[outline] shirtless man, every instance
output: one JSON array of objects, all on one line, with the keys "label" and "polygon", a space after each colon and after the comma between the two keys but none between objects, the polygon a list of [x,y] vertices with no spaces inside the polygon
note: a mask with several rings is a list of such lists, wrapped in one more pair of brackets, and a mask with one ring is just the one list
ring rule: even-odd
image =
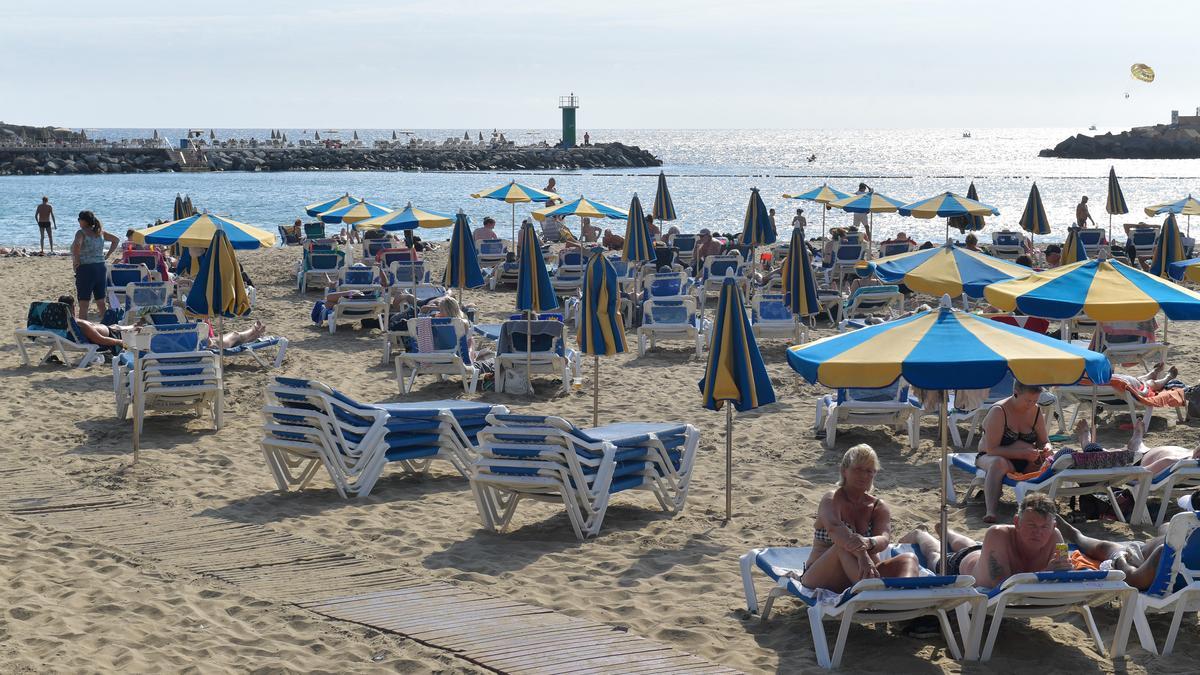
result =
[{"label": "shirtless man", "polygon": [[1087,196],[1083,196],[1076,209],[1076,219],[1078,228],[1083,228],[1087,226],[1087,221],[1091,221],[1092,226],[1095,228],[1096,224],[1090,213],[1090,211],[1087,205],[1088,200]]},{"label": "shirtless man", "polygon": [[41,252],[45,255],[45,245],[47,237],[49,238],[50,250],[51,254],[54,254],[53,231],[56,227],[56,220],[53,208],[49,203],[48,197],[43,196],[41,204],[38,205],[35,212],[35,217],[38,224],[41,244]]},{"label": "shirtless man", "polygon": [[[1056,545],[1063,542],[1063,537],[1056,528],[1057,512],[1054,502],[1044,494],[1035,492],[1026,496],[1012,525],[994,525],[989,527],[982,543],[963,535],[949,530],[947,540],[949,555],[946,574],[953,575],[961,574],[974,576],[978,587],[995,588],[1013,574],[1031,572],[1071,570],[1072,565],[1068,557],[1057,552]],[[916,530],[902,537],[901,542],[917,544],[931,567],[936,570],[940,559],[940,541],[924,530]]]}]

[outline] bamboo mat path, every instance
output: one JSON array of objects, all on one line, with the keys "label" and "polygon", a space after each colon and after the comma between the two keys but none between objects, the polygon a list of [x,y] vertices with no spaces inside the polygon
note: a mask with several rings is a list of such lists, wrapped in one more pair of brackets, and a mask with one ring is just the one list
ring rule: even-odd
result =
[{"label": "bamboo mat path", "polygon": [[613,627],[512,600],[467,591],[449,583],[422,579],[349,555],[334,548],[260,526],[181,512],[162,505],[123,497],[100,489],[69,485],[63,477],[36,469],[0,469],[0,510],[128,552],[230,583],[258,597],[293,604],[317,614],[401,635],[496,672],[529,674],[574,673],[732,673],[736,671]]}]

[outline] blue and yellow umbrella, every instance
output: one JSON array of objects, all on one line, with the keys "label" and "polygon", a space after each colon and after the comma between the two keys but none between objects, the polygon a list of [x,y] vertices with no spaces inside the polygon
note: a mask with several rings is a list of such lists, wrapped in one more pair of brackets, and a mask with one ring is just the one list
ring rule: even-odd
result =
[{"label": "blue and yellow umbrella", "polygon": [[199,259],[199,270],[185,301],[185,310],[190,316],[208,318],[231,318],[247,315],[251,308],[241,273],[241,269],[234,253],[234,247],[225,231],[217,230],[213,236],[205,252]]},{"label": "blue and yellow umbrella", "polygon": [[1170,278],[1176,281],[1182,281],[1186,280],[1195,283],[1200,282],[1200,258],[1194,258],[1170,264],[1168,268],[1169,272]]},{"label": "blue and yellow umbrella", "polygon": [[1144,210],[1147,215],[1154,216],[1164,213],[1179,215],[1183,215],[1187,217],[1187,227],[1189,237],[1190,235],[1190,215],[1200,215],[1200,201],[1198,201],[1189,194],[1187,197],[1176,201],[1148,207]]},{"label": "blue and yellow umbrella", "polygon": [[628,213],[624,244],[622,252],[622,260],[630,262],[645,262],[656,260],[656,256],[652,236],[647,226],[639,199],[635,192],[631,202]]},{"label": "blue and yellow umbrella", "polygon": [[1022,229],[1034,235],[1048,235],[1051,231],[1050,223],[1040,196],[1040,192],[1035,182],[1032,186],[1026,205],[1019,222]]},{"label": "blue and yellow umbrella", "polygon": [[449,255],[443,278],[443,284],[448,287],[458,289],[461,303],[461,291],[470,288],[477,288],[484,285],[484,277],[478,261],[478,254],[466,214],[460,211],[457,215],[451,237]]},{"label": "blue and yellow umbrella", "polygon": [[404,209],[361,221],[356,224],[357,229],[375,229],[380,228],[386,231],[398,231],[413,230],[419,228],[435,228],[448,227],[455,224],[455,217],[447,214],[415,208],[410,201]]},{"label": "blue and yellow umbrella", "polygon": [[947,224],[946,235],[949,240],[950,218],[957,216],[974,216],[999,215],[998,209],[978,201],[949,192],[945,192],[938,195],[902,206],[898,211],[902,215],[925,219],[940,217],[947,218]]},{"label": "blue and yellow umbrella", "polygon": [[621,220],[627,219],[629,214],[620,208],[589,199],[581,195],[578,199],[571,202],[550,207],[546,207],[533,211],[533,215],[536,220],[541,221],[550,216],[560,217],[573,216],[601,219],[605,218]]},{"label": "blue and yellow umbrella", "polygon": [[742,412],[775,402],[775,394],[753,334],[741,293],[734,279],[726,278],[723,283],[714,324],[710,337],[708,358],[704,377],[698,384],[703,397],[703,407],[710,410],[726,409],[726,520],[731,518],[732,430],[732,409]]},{"label": "blue and yellow umbrella", "polygon": [[770,217],[769,212],[757,188],[753,187],[745,213],[740,243],[745,246],[754,247],[773,244],[777,239],[777,234],[775,226]]},{"label": "blue and yellow umbrella", "polygon": [[1106,211],[1109,215],[1109,228],[1108,237],[1110,241],[1112,237],[1112,215],[1128,214],[1129,210],[1126,202],[1115,171],[1115,167],[1110,166],[1110,170],[1107,183]]},{"label": "blue and yellow umbrella", "polygon": [[199,259],[192,256],[190,247],[179,247],[180,249],[174,274],[177,276],[181,275],[194,278],[199,273]]},{"label": "blue and yellow umbrella", "polygon": [[1078,234],[1078,227],[1070,227],[1061,252],[1060,265],[1068,265],[1087,260],[1086,249],[1081,239]]},{"label": "blue and yellow umbrella", "polygon": [[598,426],[599,356],[610,356],[627,351],[623,323],[619,310],[620,293],[615,269],[603,254],[592,254],[585,270],[582,288],[581,321],[578,336],[579,352],[594,356],[593,399],[593,426]]},{"label": "blue and yellow umbrella", "polygon": [[352,197],[348,192],[343,195],[310,204],[304,208],[308,216],[318,216],[323,213],[334,210],[346,207],[360,200],[360,198]]},{"label": "blue and yellow umbrella", "polygon": [[793,228],[789,250],[782,267],[782,276],[785,302],[794,315],[806,317],[819,312],[821,308],[818,299],[815,281],[802,228]]},{"label": "blue and yellow umbrella", "polygon": [[247,250],[273,246],[275,242],[275,235],[261,229],[215,215],[204,213],[133,232],[132,238],[135,243],[162,245],[171,245],[178,244],[185,247],[204,248],[208,246],[218,231],[224,232],[234,249]]},{"label": "blue and yellow umbrella", "polygon": [[1184,248],[1181,234],[1174,214],[1169,214],[1166,221],[1162,227],[1155,244],[1155,248],[1149,273],[1162,278],[1169,278],[1169,266],[1173,264],[1184,260]]},{"label": "blue and yellow umbrella", "polygon": [[[1109,381],[1112,367],[1103,355],[1019,328],[951,309],[949,296],[943,296],[940,308],[787,349],[788,364],[809,382],[836,388],[883,388],[903,377],[907,383],[927,390],[988,389],[1002,380],[1009,371],[1022,383],[1045,385],[1073,385],[1085,375],[1098,385]],[[947,399],[943,392],[941,409],[942,431],[941,447],[942,527],[946,527],[948,461],[946,431]],[[943,541],[942,561],[947,560]]]},{"label": "blue and yellow umbrella", "polygon": [[[973,214],[957,215],[949,218],[948,225],[964,233],[967,231],[981,231],[986,225],[983,215]],[[978,196],[977,191],[972,180],[969,186],[966,196],[967,199],[978,202]]]},{"label": "blue and yellow umbrella", "polygon": [[878,259],[870,263],[879,279],[889,283],[903,283],[913,290],[937,296],[947,294],[954,297],[964,294],[975,299],[983,297],[985,287],[996,282],[1024,278],[1033,272],[1029,268],[982,253],[948,243],[939,247],[902,253]]},{"label": "blue and yellow umbrella", "polygon": [[825,216],[831,203],[837,201],[849,198],[851,195],[837,190],[830,187],[826,184],[822,184],[821,186],[800,194],[784,194],[783,197],[789,199],[797,199],[817,202],[823,206],[822,210],[822,240],[825,236]]},{"label": "blue and yellow umbrella", "polygon": [[525,185],[516,183],[515,180],[509,183],[487,189],[470,195],[473,198],[490,199],[512,204],[512,234],[515,243],[516,236],[515,229],[515,207],[517,203],[527,203],[534,202],[553,203],[562,200],[557,194],[541,190]]},{"label": "blue and yellow umbrella", "polygon": [[390,208],[360,199],[346,206],[320,213],[319,217],[323,222],[332,224],[345,223],[353,226],[357,223],[393,212]]},{"label": "blue and yellow umbrella", "polygon": [[672,199],[667,186],[664,172],[660,171],[658,179],[656,192],[651,214],[657,221],[672,221],[678,218]]},{"label": "blue and yellow umbrella", "polygon": [[829,203],[830,206],[852,213],[892,213],[896,212],[906,205],[901,201],[876,192],[867,192],[862,194],[853,194],[841,199]]},{"label": "blue and yellow umbrella", "polygon": [[[516,302],[516,310],[527,312],[527,322],[530,326],[530,336],[533,314],[550,311],[559,307],[559,303],[553,289],[542,253],[537,235],[531,222],[526,221],[522,226],[522,231],[519,239],[518,276]],[[531,336],[527,343],[527,378],[530,377],[532,342]]]},{"label": "blue and yellow umbrella", "polygon": [[985,289],[985,297],[991,304],[1004,311],[1018,310],[1027,315],[1055,319],[1067,319],[1083,314],[1097,321],[1143,321],[1152,318],[1161,310],[1170,320],[1200,320],[1200,294],[1169,281],[1134,268],[1115,260],[1092,259],[1035,273],[1025,279],[993,284]]}]

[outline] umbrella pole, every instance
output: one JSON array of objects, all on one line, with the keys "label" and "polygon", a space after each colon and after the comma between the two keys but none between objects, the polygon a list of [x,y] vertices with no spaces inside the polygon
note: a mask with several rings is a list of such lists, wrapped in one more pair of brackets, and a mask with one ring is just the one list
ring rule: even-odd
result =
[{"label": "umbrella pole", "polygon": [[598,427],[598,403],[599,381],[599,356],[594,354],[593,399],[593,427]]},{"label": "umbrella pole", "polygon": [[[217,342],[218,370],[221,390],[220,395],[217,400],[217,405],[221,407],[224,396],[223,352],[223,318],[219,313],[217,317],[218,325],[217,334],[216,338]],[[218,419],[222,411],[217,411]]]},{"label": "umbrella pole", "polygon": [[726,509],[726,521],[731,520],[731,496],[732,452],[732,413],[733,407],[731,401],[725,401],[726,409],[726,495],[725,503]]},{"label": "umbrella pole", "polygon": [[1112,228],[1111,230],[1112,222],[1112,215],[1110,212],[1109,216],[1108,231],[1108,240],[1111,246],[1112,238]]},{"label": "umbrella pole", "polygon": [[1168,339],[1169,317],[1164,316],[1163,339],[1162,341],[1164,345],[1168,345]]},{"label": "umbrella pole", "polygon": [[822,241],[824,241],[826,234],[826,210],[827,212],[826,204],[822,204]]},{"label": "umbrella pole", "polygon": [[515,202],[511,204],[512,209],[511,232],[511,236],[513,244],[515,250],[517,246],[517,238],[515,234]]},{"label": "umbrella pole", "polygon": [[527,331],[526,335],[527,357],[527,374],[526,372],[529,389],[532,394],[533,391],[531,372],[532,337],[532,310],[527,311]]},{"label": "umbrella pole", "polygon": [[948,509],[948,455],[947,440],[948,422],[947,418],[948,394],[946,390],[941,390],[941,396],[939,422],[941,442],[941,459],[940,464],[942,493],[940,519],[940,528],[939,538],[941,545],[939,567],[939,574],[946,575],[947,553]]},{"label": "umbrella pole", "polygon": [[138,463],[140,452],[140,426],[142,417],[140,412],[139,399],[139,386],[142,377],[141,370],[141,361],[136,350],[134,350],[133,359],[132,376],[129,384],[131,388],[133,412],[133,464]]}]

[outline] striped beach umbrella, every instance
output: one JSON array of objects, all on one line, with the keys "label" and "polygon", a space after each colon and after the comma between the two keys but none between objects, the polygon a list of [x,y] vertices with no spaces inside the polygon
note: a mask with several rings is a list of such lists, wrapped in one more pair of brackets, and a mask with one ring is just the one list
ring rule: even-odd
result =
[{"label": "striped beach umbrella", "polygon": [[560,217],[573,216],[601,219],[605,218],[622,220],[627,219],[628,213],[618,207],[613,206],[597,201],[589,199],[581,195],[578,199],[564,204],[540,208],[533,212],[534,218],[540,221],[550,216]]},{"label": "striped beach umbrella", "polygon": [[178,193],[174,201],[172,220],[179,220],[187,216],[183,212],[183,199],[181,194]]},{"label": "striped beach umbrella", "polygon": [[353,226],[357,223],[390,213],[393,209],[360,199],[348,205],[320,213],[319,217],[323,222],[334,224],[343,223]]},{"label": "striped beach umbrella", "polygon": [[660,171],[657,183],[657,187],[651,215],[658,221],[672,221],[678,218],[671,196],[668,189],[664,172]]},{"label": "striped beach umbrella", "polygon": [[1183,215],[1187,217],[1187,232],[1190,237],[1190,219],[1191,215],[1200,215],[1200,201],[1198,201],[1190,195],[1177,201],[1155,205],[1144,209],[1145,213],[1150,216],[1155,216],[1167,213],[1178,215]]},{"label": "striped beach umbrella", "polygon": [[901,215],[925,219],[940,217],[947,218],[946,237],[949,241],[950,218],[956,216],[983,215],[999,215],[999,211],[994,207],[966,197],[949,192],[945,192],[941,194],[902,206],[899,210]]},{"label": "striped beach umbrella", "polygon": [[180,246],[181,250],[177,259],[177,264],[174,273],[177,277],[181,275],[193,278],[199,273],[199,258],[191,256],[191,247]]},{"label": "striped beach umbrella", "polygon": [[[941,472],[942,500],[941,523],[944,530],[948,516],[946,487],[948,474],[947,411],[946,391],[958,389],[989,389],[1011,372],[1018,382],[1039,385],[1073,385],[1085,375],[1098,385],[1109,381],[1112,371],[1106,356],[1046,336],[951,309],[949,296],[943,296],[940,308],[787,349],[788,364],[809,382],[836,388],[876,388],[889,386],[901,378],[915,387],[941,391]],[[941,561],[947,560],[944,541]]]},{"label": "striped beach umbrella", "polygon": [[783,197],[787,199],[797,199],[817,202],[823,206],[822,210],[822,238],[825,238],[825,215],[828,210],[828,205],[833,202],[845,199],[852,195],[837,190],[830,187],[826,184],[822,185],[806,192],[797,194],[784,194]]},{"label": "striped beach umbrella", "polygon": [[983,297],[985,287],[992,283],[1024,278],[1033,272],[1030,268],[949,243],[942,246],[923,250],[912,251],[877,259],[869,263],[878,277],[888,283],[904,284],[913,290],[937,296],[945,294],[954,297],[965,295],[974,298]]},{"label": "striped beach umbrella", "polygon": [[349,206],[361,198],[352,197],[348,192],[340,196],[320,201],[310,204],[305,207],[306,214],[310,216],[318,216],[323,213],[343,208]]},{"label": "striped beach umbrella", "polygon": [[628,213],[624,244],[622,251],[622,260],[630,262],[646,262],[656,260],[653,239],[647,226],[639,199],[635,192],[631,201]]},{"label": "striped beach umbrella", "polygon": [[[969,214],[969,215],[950,216],[948,224],[951,228],[957,229],[961,232],[974,231],[981,231],[985,226],[985,221],[982,215]],[[978,194],[973,182],[970,182],[966,197],[968,199],[978,202]]]},{"label": "striped beach umbrella", "polygon": [[455,224],[455,217],[441,212],[429,211],[415,207],[409,201],[404,209],[388,213],[372,218],[358,222],[356,226],[360,229],[375,229],[380,228],[386,231],[398,231],[413,230],[419,228],[435,228],[448,227]]},{"label": "striped beach umbrella", "polygon": [[603,254],[592,254],[586,267],[582,286],[581,319],[578,335],[579,352],[594,356],[593,397],[593,427],[598,426],[599,356],[610,356],[627,351],[622,318],[619,312],[620,293],[615,269]]},{"label": "striped beach umbrella", "polygon": [[1068,265],[1087,260],[1086,249],[1081,239],[1078,234],[1078,228],[1073,226],[1068,229],[1068,234],[1064,242],[1061,254],[1060,265]]},{"label": "striped beach umbrella", "polygon": [[821,308],[817,296],[817,289],[802,228],[793,228],[788,254],[783,262],[782,273],[784,300],[794,315],[806,317],[819,312]]},{"label": "striped beach umbrella", "polygon": [[484,277],[478,261],[478,254],[467,215],[460,211],[456,216],[451,237],[449,255],[443,277],[443,283],[446,287],[458,289],[460,305],[462,300],[462,290],[470,288],[477,288],[484,285]]},{"label": "striped beach umbrella", "polygon": [[515,208],[517,203],[527,203],[532,202],[553,203],[562,200],[557,194],[541,190],[525,185],[517,183],[513,180],[509,183],[487,189],[470,195],[472,198],[489,199],[505,202],[512,205],[512,235],[515,243],[516,236],[515,229]]},{"label": "striped beach umbrella", "polygon": [[1040,196],[1040,192],[1035,182],[1032,186],[1026,205],[1019,222],[1022,229],[1034,235],[1047,235],[1051,233],[1050,223]]},{"label": "striped beach umbrella", "polygon": [[1109,225],[1108,238],[1111,242],[1112,236],[1112,215],[1128,214],[1129,210],[1115,172],[1115,167],[1110,166],[1110,170],[1107,183],[1106,211],[1109,215]]},{"label": "striped beach umbrella", "polygon": [[207,248],[218,231],[224,232],[234,249],[247,250],[273,246],[275,242],[275,235],[264,230],[216,215],[204,213],[134,232],[132,238],[135,243],[161,245],[169,245],[178,244],[185,247]]},{"label": "striped beach umbrella", "polygon": [[247,315],[250,310],[250,304],[232,242],[225,231],[218,230],[214,234],[205,252],[199,259],[199,269],[185,300],[185,310],[190,316],[204,318],[231,318]]},{"label": "striped beach umbrella", "polygon": [[745,213],[740,243],[746,246],[754,247],[773,244],[777,239],[777,233],[766,206],[757,188],[753,187]]},{"label": "striped beach umbrella", "polygon": [[698,384],[703,397],[703,407],[710,410],[726,409],[726,521],[731,518],[732,440],[733,408],[742,412],[775,402],[775,394],[753,334],[741,293],[734,279],[726,278],[723,282],[714,324],[710,336],[708,358],[704,377]]},{"label": "striped beach umbrella", "polygon": [[1200,282],[1200,258],[1194,258],[1173,263],[1168,266],[1169,275],[1172,280],[1179,281],[1190,281],[1194,283]]},{"label": "striped beach umbrella", "polygon": [[873,229],[873,213],[895,213],[904,205],[902,201],[871,191],[860,194],[854,194],[840,200],[830,202],[829,206],[853,213],[869,213],[868,230]]},{"label": "striped beach umbrella", "polygon": [[1169,266],[1174,263],[1184,261],[1184,249],[1181,234],[1174,214],[1169,214],[1161,229],[1155,244],[1154,252],[1149,273],[1162,278],[1169,278]]},{"label": "striped beach umbrella", "polygon": [[[528,312],[527,319],[531,329],[533,314],[550,311],[559,308],[559,303],[550,280],[537,235],[531,222],[527,222],[522,225],[518,255],[518,275],[516,301],[516,307],[518,311]],[[527,343],[527,379],[531,369],[531,338]]]},{"label": "striped beach umbrella", "polygon": [[1143,321],[1152,318],[1160,311],[1173,320],[1200,320],[1200,294],[1166,280],[1111,259],[1092,259],[1035,273],[1024,279],[993,284],[985,289],[985,297],[990,303],[1003,311],[1018,310],[1027,315],[1052,319],[1067,319],[1083,314],[1097,321]]}]

